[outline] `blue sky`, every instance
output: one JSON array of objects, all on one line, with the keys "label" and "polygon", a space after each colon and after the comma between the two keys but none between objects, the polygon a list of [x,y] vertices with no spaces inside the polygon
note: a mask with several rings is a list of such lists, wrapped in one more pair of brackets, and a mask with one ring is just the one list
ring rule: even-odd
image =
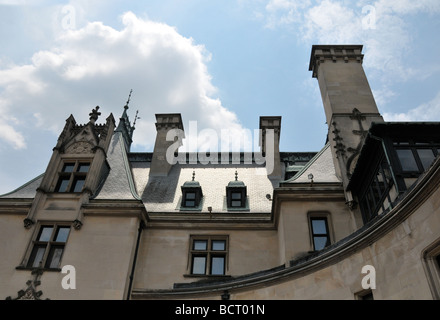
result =
[{"label": "blue sky", "polygon": [[[103,122],[111,112],[118,121],[130,90],[134,89],[128,113],[132,120],[139,109],[132,151],[152,151],[155,137],[154,113],[181,112],[186,130],[196,120],[198,131],[230,129],[258,129],[259,116],[282,116],[280,151],[318,151],[324,146],[327,130],[318,84],[308,69],[312,44],[363,44],[364,67],[380,111],[387,121],[440,121],[440,40],[440,4],[439,0],[315,1],[277,0],[158,0],[142,1],[92,0],[52,1],[0,0],[0,168],[0,194],[11,191],[44,172],[65,121],[72,113],[78,123],[87,123],[90,110],[99,104],[102,115],[98,122]],[[201,135],[198,142],[202,146],[206,142]]]}]

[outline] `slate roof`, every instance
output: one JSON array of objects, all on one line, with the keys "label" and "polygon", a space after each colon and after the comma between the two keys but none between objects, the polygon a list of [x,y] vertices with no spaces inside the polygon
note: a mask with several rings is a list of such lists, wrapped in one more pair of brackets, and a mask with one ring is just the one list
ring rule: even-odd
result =
[{"label": "slate roof", "polygon": [[181,187],[186,182],[192,180],[193,170],[195,173],[195,178],[202,188],[203,196],[203,202],[202,211],[206,212],[208,207],[212,207],[212,212],[217,213],[227,212],[226,201],[226,188],[229,182],[235,180],[235,171],[239,172],[240,180],[246,184],[249,204],[249,208],[243,211],[255,213],[267,213],[271,211],[272,203],[266,199],[266,194],[272,195],[274,187],[278,186],[279,180],[275,181],[270,180],[267,176],[266,170],[263,166],[255,164],[225,165],[181,164],[177,163],[166,177],[153,176],[149,176],[150,170],[150,162],[132,162],[131,165],[136,188],[145,205],[148,212],[179,212],[182,194]]},{"label": "slate roof", "polygon": [[3,195],[0,195],[0,199],[3,198],[19,198],[30,199],[34,198],[36,193],[36,189],[39,187],[44,176],[44,174],[41,174],[18,188],[10,192]]},{"label": "slate roof", "polygon": [[309,174],[312,174],[314,183],[323,183],[342,182],[338,177],[337,178],[330,146],[330,143],[327,143],[320,152],[317,153],[297,174],[290,179],[282,182],[285,183],[310,183]]}]

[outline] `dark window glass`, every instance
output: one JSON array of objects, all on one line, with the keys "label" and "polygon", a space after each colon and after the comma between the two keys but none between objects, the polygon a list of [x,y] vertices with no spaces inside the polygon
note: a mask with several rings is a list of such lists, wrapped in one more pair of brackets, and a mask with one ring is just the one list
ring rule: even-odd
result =
[{"label": "dark window glass", "polygon": [[235,200],[241,200],[242,196],[242,193],[240,192],[232,192],[232,199]]},{"label": "dark window glass", "polygon": [[46,248],[46,245],[34,245],[33,249],[30,256],[27,267],[30,267],[35,268],[39,266],[40,262],[42,262]]},{"label": "dark window glass", "polygon": [[61,177],[58,182],[57,189],[56,187],[56,192],[67,192],[68,184],[69,186],[70,178],[68,177]]},{"label": "dark window glass", "polygon": [[69,173],[73,172],[75,164],[76,163],[65,163],[63,167],[62,172],[65,172]]},{"label": "dark window glass", "polygon": [[55,242],[66,242],[70,231],[70,227],[59,227],[57,231],[57,233],[55,237]]},{"label": "dark window glass", "polygon": [[222,251],[226,250],[226,242],[223,240],[213,240],[212,243],[212,250],[217,251]]},{"label": "dark window glass", "polygon": [[327,233],[326,224],[324,219],[312,219],[312,223],[313,233],[316,234],[325,234]]},{"label": "dark window glass", "polygon": [[46,263],[46,268],[55,268],[59,267],[59,266],[64,248],[64,246],[51,246],[48,257]]},{"label": "dark window glass", "polygon": [[194,240],[193,245],[193,249],[195,250],[199,250],[206,251],[207,249],[207,240]]},{"label": "dark window glass", "polygon": [[185,195],[185,202],[184,200],[185,207],[195,207],[196,205],[196,196],[195,192],[186,192]]},{"label": "dark window glass", "polygon": [[417,149],[417,152],[423,166],[424,170],[427,170],[435,159],[435,156],[432,149]]},{"label": "dark window glass", "polygon": [[396,151],[402,167],[403,172],[404,171],[419,171],[416,160],[415,159],[412,150],[408,149],[397,149]]},{"label": "dark window glass", "polygon": [[38,237],[38,241],[42,242],[46,242],[50,241],[51,235],[52,235],[53,227],[51,226],[45,226],[41,227],[40,233]]},{"label": "dark window glass", "polygon": [[89,171],[90,165],[89,163],[80,163],[78,166],[77,172],[82,172],[87,173]]},{"label": "dark window glass", "polygon": [[85,177],[76,177],[74,180],[72,188],[72,192],[81,192],[85,183]]},{"label": "dark window glass", "polygon": [[324,248],[330,244],[330,240],[328,231],[327,220],[325,217],[317,217],[319,218],[313,217],[315,218],[311,218],[312,230],[312,234],[314,249],[316,251],[324,249]]},{"label": "dark window glass", "polygon": [[223,256],[213,256],[211,260],[211,274],[214,275],[224,275],[225,265],[225,257]]},{"label": "dark window glass", "polygon": [[32,268],[39,267],[40,261],[45,268],[58,268],[60,263],[64,248],[66,242],[70,231],[70,227],[64,226],[59,226],[55,228],[56,224],[51,226],[41,226],[41,227],[34,243],[27,265],[27,267]]},{"label": "dark window glass", "polygon": [[232,192],[231,195],[231,207],[241,207],[242,205],[242,193],[240,192]]},{"label": "dark window glass", "polygon": [[186,199],[189,200],[194,200],[195,198],[195,193],[193,192],[187,192],[186,195]]},{"label": "dark window glass", "polygon": [[205,274],[206,270],[206,256],[195,256],[193,257],[192,266],[192,274]]},{"label": "dark window glass", "polygon": [[226,270],[227,242],[224,237],[219,238],[218,236],[207,236],[201,239],[197,238],[190,240],[192,241],[190,253],[190,262],[191,260],[190,270],[191,274],[198,275],[224,275]]}]

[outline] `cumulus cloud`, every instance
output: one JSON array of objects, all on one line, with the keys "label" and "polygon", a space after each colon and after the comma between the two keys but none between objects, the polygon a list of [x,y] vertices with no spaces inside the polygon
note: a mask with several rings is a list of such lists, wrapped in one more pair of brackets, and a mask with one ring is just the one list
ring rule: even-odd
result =
[{"label": "cumulus cloud", "polygon": [[403,113],[384,113],[383,116],[385,121],[435,121],[440,118],[440,92],[438,92],[436,96],[431,100],[418,106],[418,107],[412,109],[407,112]]},{"label": "cumulus cloud", "polygon": [[[265,6],[264,15],[267,27],[272,29],[288,27],[294,34],[300,42],[309,46],[313,44],[363,44],[365,57],[364,66],[369,77],[375,81],[376,86],[373,90],[379,105],[388,103],[399,95],[393,89],[396,83],[405,83],[409,81],[422,81],[439,70],[439,64],[435,62],[430,64],[428,69],[424,67],[410,67],[407,60],[410,52],[414,51],[414,34],[411,29],[413,27],[411,17],[417,14],[431,15],[440,13],[440,2],[436,0],[423,0],[417,1],[403,0],[378,0],[373,2],[365,0],[352,1],[336,0],[310,1],[286,0],[269,0]],[[417,113],[418,107],[407,114],[393,114],[392,119],[409,119],[413,116],[418,118],[423,115]],[[433,111],[429,115],[436,114],[439,119],[440,114]]]},{"label": "cumulus cloud", "polygon": [[[235,114],[224,107],[216,95],[216,91],[207,67],[211,56],[203,46],[196,44],[194,40],[183,36],[174,28],[168,25],[141,18],[128,11],[121,17],[123,28],[119,31],[100,22],[87,23],[83,28],[62,31],[52,48],[34,54],[29,65],[4,65],[0,71],[0,96],[2,116],[0,120],[0,139],[17,148],[24,148],[26,143],[24,136],[21,132],[46,129],[58,135],[63,127],[65,119],[72,113],[79,123],[87,123],[90,110],[99,104],[103,116],[113,113],[117,121],[122,111],[130,89],[134,89],[129,111],[132,119],[138,108],[140,118],[137,122],[134,137],[134,146],[152,148],[155,138],[154,113],[182,113],[184,122],[197,121],[199,131],[209,127],[219,133],[224,127],[239,132],[243,129]],[[31,119],[31,123],[18,124],[8,120],[19,117],[23,119]],[[204,148],[209,139],[200,137],[199,148]]]}]

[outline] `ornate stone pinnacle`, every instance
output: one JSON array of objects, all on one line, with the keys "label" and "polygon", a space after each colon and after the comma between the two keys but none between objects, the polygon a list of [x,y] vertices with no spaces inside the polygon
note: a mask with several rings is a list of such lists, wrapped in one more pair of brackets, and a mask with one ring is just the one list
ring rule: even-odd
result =
[{"label": "ornate stone pinnacle", "polygon": [[101,114],[102,113],[98,112],[99,108],[99,106],[95,106],[97,107],[91,111],[93,112],[89,113],[90,119],[90,121],[94,123],[98,118]]}]

